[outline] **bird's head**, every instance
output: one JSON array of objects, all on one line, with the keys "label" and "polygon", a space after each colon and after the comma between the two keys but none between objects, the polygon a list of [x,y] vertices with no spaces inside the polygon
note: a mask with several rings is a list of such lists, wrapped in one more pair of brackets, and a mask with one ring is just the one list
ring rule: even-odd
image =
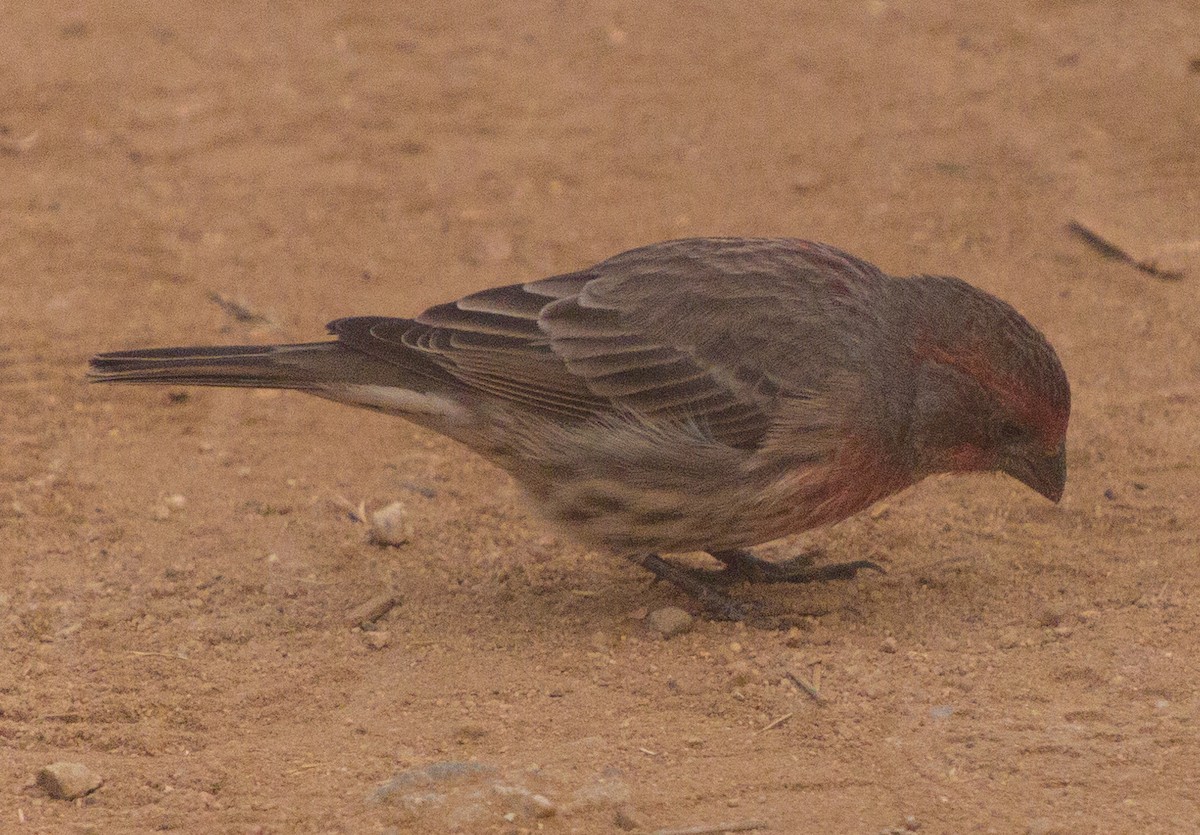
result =
[{"label": "bird's head", "polygon": [[911,336],[918,367],[910,435],[917,474],[971,471],[1000,471],[1010,475],[1052,501],[1060,500],[1066,481],[1065,440],[1070,411],[1070,386],[1055,352],[1043,335],[1008,304],[957,279],[921,276],[910,281],[925,283]]}]

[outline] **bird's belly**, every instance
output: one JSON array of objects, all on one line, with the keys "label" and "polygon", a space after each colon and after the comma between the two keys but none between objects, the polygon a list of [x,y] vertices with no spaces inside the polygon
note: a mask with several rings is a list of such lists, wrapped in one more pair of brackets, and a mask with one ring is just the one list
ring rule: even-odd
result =
[{"label": "bird's belly", "polygon": [[528,440],[517,446],[511,445],[512,433],[485,454],[521,482],[541,514],[572,537],[588,545],[623,553],[710,551],[748,547],[843,519],[898,488],[887,479],[846,478],[845,470],[827,459],[763,457],[758,453],[717,444],[673,426],[652,426],[642,423],[616,422],[601,425],[570,428],[539,424],[520,434]]},{"label": "bird's belly", "polygon": [[693,484],[686,490],[637,486],[613,479],[581,479],[533,496],[543,515],[574,538],[590,545],[622,553],[710,551],[749,547],[836,521],[861,509],[865,504],[847,508],[836,491],[822,484],[809,484],[804,490],[790,494],[763,489],[761,485],[731,478],[715,484]]}]

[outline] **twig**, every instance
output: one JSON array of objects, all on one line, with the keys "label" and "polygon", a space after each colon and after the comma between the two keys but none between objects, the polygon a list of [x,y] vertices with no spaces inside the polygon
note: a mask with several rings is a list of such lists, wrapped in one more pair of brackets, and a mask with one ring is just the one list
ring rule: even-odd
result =
[{"label": "twig", "polygon": [[344,497],[339,495],[329,500],[340,509],[346,512],[348,516],[352,521],[363,524],[366,524],[368,520],[365,500],[360,502],[358,506],[353,505],[349,500]]},{"label": "twig", "polygon": [[243,304],[228,298],[214,291],[208,294],[209,300],[216,304],[226,313],[239,322],[246,323],[264,323],[269,322],[267,318],[251,310]]},{"label": "twig", "polygon": [[819,704],[824,704],[826,700],[817,688],[811,683],[802,677],[788,670],[786,674],[790,681],[807,694],[815,701]]},{"label": "twig", "polygon": [[299,774],[322,766],[322,763],[306,763],[298,766],[287,773],[287,776],[294,776]]},{"label": "twig", "polygon": [[768,724],[759,730],[758,733],[763,733],[779,726],[787,721],[794,716],[794,712],[789,712],[768,723]]},{"label": "twig", "polygon": [[749,820],[738,822],[730,822],[712,825],[699,825],[690,827],[655,830],[651,835],[720,835],[720,833],[753,831],[767,828],[768,824],[761,820]]},{"label": "twig", "polygon": [[1070,220],[1066,227],[1069,232],[1075,235],[1103,256],[1120,261],[1148,274],[1164,280],[1181,280],[1185,274],[1181,271],[1160,268],[1153,259],[1137,259],[1126,250],[1075,220]]}]

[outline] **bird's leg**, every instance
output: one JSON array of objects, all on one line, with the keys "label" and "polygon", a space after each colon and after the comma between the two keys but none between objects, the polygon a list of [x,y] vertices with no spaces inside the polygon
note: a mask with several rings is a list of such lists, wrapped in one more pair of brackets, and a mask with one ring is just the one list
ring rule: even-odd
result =
[{"label": "bird's leg", "polygon": [[676,565],[655,554],[627,555],[630,561],[650,571],[657,580],[664,580],[693,596],[713,617],[723,620],[740,621],[745,619],[749,613],[749,608],[733,600],[718,588],[723,571],[700,571]]},{"label": "bird's leg", "polygon": [[851,579],[861,570],[870,569],[886,574],[882,566],[868,560],[860,560],[814,566],[815,557],[823,552],[819,549],[807,551],[791,559],[777,562],[762,559],[745,550],[738,549],[709,552],[726,567],[714,574],[728,576],[723,582],[786,583],[805,583],[828,580]]}]

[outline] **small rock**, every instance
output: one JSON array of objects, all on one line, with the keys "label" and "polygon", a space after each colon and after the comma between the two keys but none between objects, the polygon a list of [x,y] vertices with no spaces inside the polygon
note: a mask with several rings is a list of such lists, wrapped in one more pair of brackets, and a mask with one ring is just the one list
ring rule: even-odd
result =
[{"label": "small rock", "polygon": [[399,502],[394,502],[369,514],[369,529],[368,538],[371,543],[386,546],[399,546],[411,541],[413,537],[413,529],[405,506]]},{"label": "small rock", "polygon": [[354,609],[346,617],[346,624],[351,627],[369,627],[385,615],[393,608],[401,603],[400,598],[392,594],[386,593],[377,595]]},{"label": "small rock", "polygon": [[537,794],[531,794],[525,800],[525,811],[527,815],[535,819],[543,819],[555,816],[557,812],[557,808],[553,802],[543,795]]},{"label": "small rock", "polygon": [[[790,627],[783,640],[784,644],[789,647],[794,648],[800,647],[806,644],[805,636],[797,626]],[[807,629],[811,630],[811,626],[807,626]]]},{"label": "small rock", "polygon": [[469,723],[458,726],[455,735],[460,742],[480,741],[489,735],[489,730],[484,725]]},{"label": "small rock", "polygon": [[880,648],[882,652],[892,654],[896,653],[898,649],[898,644],[896,640],[893,636],[887,636],[882,643]]},{"label": "small rock", "polygon": [[37,784],[53,798],[64,800],[72,800],[83,796],[99,788],[103,782],[103,778],[86,766],[78,763],[58,762],[42,768],[37,774]]},{"label": "small rock", "polygon": [[543,795],[534,793],[522,786],[513,786],[502,783],[495,783],[492,788],[493,792],[503,797],[510,798],[518,801],[520,805],[520,813],[510,812],[511,818],[505,814],[505,818],[511,822],[520,817],[536,819],[545,819],[555,816],[558,810],[555,804],[548,798]]},{"label": "small rock", "polygon": [[629,831],[640,830],[645,828],[643,821],[629,805],[623,805],[615,808],[613,822],[618,828],[624,831]]},{"label": "small rock", "polygon": [[827,179],[821,171],[814,169],[798,169],[793,175],[791,179],[791,186],[793,191],[797,193],[804,193],[816,190],[826,185]]},{"label": "small rock", "polygon": [[652,612],[647,616],[646,621],[648,628],[658,633],[665,639],[686,633],[692,629],[694,622],[693,617],[687,612],[677,607],[663,607]]}]

